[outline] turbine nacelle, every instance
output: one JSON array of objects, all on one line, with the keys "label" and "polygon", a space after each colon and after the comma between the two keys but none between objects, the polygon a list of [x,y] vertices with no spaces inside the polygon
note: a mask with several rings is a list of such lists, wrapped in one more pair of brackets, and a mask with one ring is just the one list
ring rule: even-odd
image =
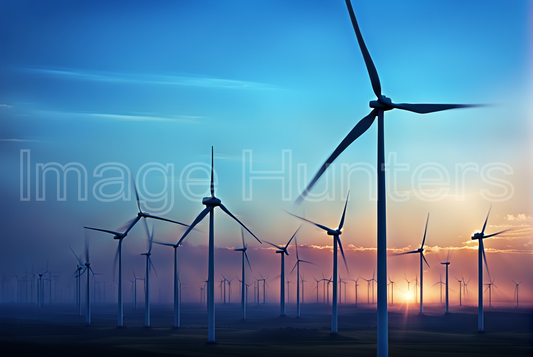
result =
[{"label": "turbine nacelle", "polygon": [[475,232],[471,238],[473,240],[479,239],[483,239],[484,237],[484,236],[483,232],[477,232],[476,234]]},{"label": "turbine nacelle", "polygon": [[393,103],[392,103],[391,99],[383,95],[380,95],[378,99],[379,100],[374,100],[369,102],[369,107],[371,108],[375,108],[380,109],[386,111],[394,109]]},{"label": "turbine nacelle", "polygon": [[327,235],[334,236],[338,236],[342,234],[342,231],[339,229],[335,230],[327,230]]},{"label": "turbine nacelle", "polygon": [[202,204],[206,205],[207,206],[220,206],[221,204],[221,200],[213,196],[214,197],[204,197],[202,200]]},{"label": "turbine nacelle", "polygon": [[236,251],[242,251],[244,252],[248,249],[246,248],[237,248],[233,250]]}]

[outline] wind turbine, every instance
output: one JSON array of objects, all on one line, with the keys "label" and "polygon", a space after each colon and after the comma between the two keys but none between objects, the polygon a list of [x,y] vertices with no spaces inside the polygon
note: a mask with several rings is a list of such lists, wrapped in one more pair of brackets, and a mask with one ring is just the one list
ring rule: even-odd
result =
[{"label": "wind turbine", "polygon": [[463,282],[464,278],[462,279],[458,279],[456,276],[455,278],[459,283],[460,287],[459,290],[459,294],[460,306],[462,306],[462,296],[461,292],[462,286],[461,286]]},{"label": "wind turbine", "polygon": [[301,227],[300,226],[289,240],[285,246],[281,247],[267,241],[265,242],[277,248],[276,253],[281,255],[281,264],[280,287],[280,316],[286,316],[285,301],[285,279],[284,256],[289,254],[287,250],[289,245],[292,240],[296,235]]},{"label": "wind turbine", "polygon": [[518,301],[519,303],[518,295],[518,291],[519,285],[523,282],[517,283],[513,280],[512,280],[515,285],[514,295],[516,298],[516,305],[518,308]]},{"label": "wind turbine", "polygon": [[394,297],[393,291],[394,293],[394,282],[395,284],[394,280],[390,279],[390,278],[389,276],[389,280],[391,287],[391,304],[394,304],[393,295]]},{"label": "wind turbine", "polygon": [[137,206],[139,211],[136,217],[130,221],[126,223],[126,229],[123,233],[109,230],[89,227],[83,227],[86,229],[94,230],[112,234],[114,235],[113,239],[118,239],[119,241],[115,258],[114,267],[115,265],[118,257],[119,272],[118,291],[118,324],[117,322],[118,327],[123,327],[123,308],[122,285],[122,248],[123,240],[136,223],[142,218],[151,218],[169,222],[189,227],[186,224],[152,215],[146,212],[141,211],[139,196],[134,182],[135,195],[136,193]]},{"label": "wind turbine", "polygon": [[445,262],[441,262],[442,265],[445,265],[446,269],[446,273],[445,284],[446,288],[445,297],[445,313],[448,314],[449,312],[449,289],[448,270],[450,264],[449,259],[449,257],[450,251],[448,251],[446,260]]},{"label": "wind turbine", "polygon": [[479,241],[478,256],[478,332],[483,332],[484,330],[483,298],[483,259],[487,270],[488,277],[490,282],[490,275],[487,262],[484,248],[484,244],[483,240],[490,237],[496,236],[509,230],[508,229],[495,233],[489,235],[485,235],[484,233],[490,213],[492,207],[490,207],[484,224],[481,232],[474,233],[471,239]]},{"label": "wind turbine", "polygon": [[322,166],[304,191],[296,201],[300,204],[331,163],[353,142],[369,128],[378,116],[378,153],[377,157],[378,179],[378,213],[377,226],[378,236],[377,240],[378,280],[378,331],[377,356],[388,356],[388,325],[387,302],[387,267],[386,236],[386,201],[384,159],[385,152],[384,141],[384,112],[394,109],[399,109],[424,114],[458,108],[474,107],[474,105],[448,104],[417,104],[395,103],[381,93],[381,85],[377,71],[361,34],[350,0],[345,0],[355,33],[370,79],[373,91],[378,99],[370,102],[371,112],[358,123],[338,146]]},{"label": "wind turbine", "polygon": [[209,249],[208,278],[208,295],[207,299],[208,309],[208,343],[215,343],[215,316],[214,293],[214,211],[215,207],[219,207],[227,214],[237,222],[244,228],[260,243],[263,243],[242,223],[222,204],[221,200],[215,197],[214,188],[214,179],[213,146],[212,148],[211,173],[210,191],[211,197],[203,197],[202,202],[206,207],[196,218],[177,243],[180,244],[193,228],[209,213],[210,215],[209,220],[210,224],[209,231]]},{"label": "wind turbine", "polygon": [[83,264],[79,258],[70,246],[69,247],[70,249],[76,258],[77,262],[77,268],[74,274],[77,279],[76,282],[77,303],[80,317],[82,315],[81,308],[81,286],[80,282],[81,272]]},{"label": "wind turbine", "polygon": [[493,285],[496,289],[498,287],[494,284],[494,280],[496,279],[493,279],[490,283],[486,284],[484,284],[488,286],[486,290],[485,288],[485,293],[488,289],[489,291],[489,307],[491,307],[491,297],[492,287]]},{"label": "wind turbine", "polygon": [[420,255],[420,273],[421,277],[420,282],[420,314],[423,314],[423,262],[425,262],[426,263],[428,267],[430,267],[423,253],[424,249],[424,246],[426,238],[427,229],[429,218],[429,212],[427,217],[425,229],[422,243],[420,248],[416,250],[408,252],[397,254],[400,255],[419,253]]},{"label": "wind turbine", "polygon": [[313,275],[313,277],[316,282],[317,298],[317,305],[319,301],[319,287],[318,289],[319,283],[322,280],[317,280]]},{"label": "wind turbine", "polygon": [[144,282],[144,279],[139,277],[136,277],[134,270],[132,270],[133,272],[134,278],[133,282],[135,287],[134,290],[134,309],[137,309],[137,280],[143,280]]},{"label": "wind turbine", "polygon": [[337,229],[332,229],[320,224],[311,221],[301,217],[291,214],[292,215],[304,221],[312,224],[326,231],[328,235],[333,236],[333,275],[331,279],[333,283],[332,306],[332,318],[331,333],[337,334],[338,330],[338,310],[337,285],[338,281],[337,264],[338,247],[339,247],[345,264],[346,269],[349,276],[349,271],[343,250],[341,241],[339,236],[342,234],[342,229],[344,224],[346,209],[349,197],[349,191],[339,225]]},{"label": "wind turbine", "polygon": [[[297,238],[295,236],[294,241],[296,252],[296,256],[297,260],[293,268],[290,273],[291,275],[295,268],[297,269],[297,317],[300,317],[300,284],[298,284],[298,277],[300,277],[300,262],[311,264],[313,264],[314,263],[305,260],[299,259]],[[303,280],[302,283],[303,285]]]},{"label": "wind turbine", "polygon": [[179,293],[178,270],[178,252],[179,244],[174,244],[154,241],[154,243],[161,245],[173,247],[174,249],[174,319],[173,328],[180,328],[180,300]]},{"label": "wind turbine", "polygon": [[357,289],[358,291],[357,287],[360,285],[358,283],[359,277],[356,279],[347,279],[353,281],[354,283],[355,299],[355,306],[356,308],[358,304]]},{"label": "wind turbine", "polygon": [[247,262],[251,272],[252,270],[251,265],[248,258],[246,251],[247,251],[247,246],[244,241],[244,231],[241,227],[242,248],[237,248],[233,251],[242,251],[242,269],[241,292],[241,300],[242,320],[246,319],[246,293],[245,288],[246,290],[245,269],[245,258]]},{"label": "wind turbine", "polygon": [[145,285],[145,327],[151,327],[150,320],[150,287],[149,282],[150,272],[153,267],[155,273],[157,277],[157,273],[151,259],[151,252],[153,239],[154,227],[152,229],[152,233],[149,232],[148,226],[146,220],[144,220],[145,227],[149,245],[147,253],[141,253],[141,255],[145,255],[146,257]]}]

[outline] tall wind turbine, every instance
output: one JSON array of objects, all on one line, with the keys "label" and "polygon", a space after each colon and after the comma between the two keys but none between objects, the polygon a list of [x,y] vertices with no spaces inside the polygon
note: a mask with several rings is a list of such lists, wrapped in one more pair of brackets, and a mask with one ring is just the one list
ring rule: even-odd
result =
[{"label": "tall wind turbine", "polygon": [[[300,284],[298,284],[298,277],[300,277],[300,262],[311,264],[314,264],[311,262],[307,261],[300,259],[299,260],[297,238],[295,237],[294,239],[296,252],[296,256],[297,260],[290,274],[294,271],[295,267],[297,270],[297,317],[300,317]],[[302,280],[302,285],[303,283],[303,278]]]},{"label": "tall wind turbine", "polygon": [[214,188],[214,178],[213,147],[212,148],[211,173],[210,191],[211,197],[203,197],[202,202],[206,207],[196,218],[177,243],[180,244],[183,240],[198,223],[209,213],[210,215],[209,220],[210,224],[209,231],[209,249],[208,278],[208,295],[207,299],[208,311],[208,343],[215,343],[215,316],[214,293],[214,211],[215,207],[219,207],[227,214],[237,222],[244,228],[260,243],[263,243],[242,223],[224,206],[219,198],[215,197]]},{"label": "tall wind turbine", "polygon": [[123,240],[136,223],[142,218],[151,218],[169,222],[189,227],[186,224],[179,222],[155,216],[141,210],[140,202],[138,192],[134,183],[135,195],[136,193],[137,206],[139,211],[136,217],[126,224],[127,228],[123,233],[109,230],[89,227],[83,227],[86,229],[94,230],[112,234],[114,235],[113,239],[118,239],[119,241],[115,258],[115,266],[118,258],[119,273],[118,290],[118,324],[117,322],[118,327],[123,327],[123,307],[122,284],[122,248]]},{"label": "tall wind turbine", "polygon": [[150,287],[149,282],[150,272],[153,267],[155,273],[157,277],[157,273],[151,259],[151,253],[153,238],[154,228],[153,226],[152,231],[150,234],[146,220],[144,220],[145,227],[149,245],[147,253],[141,253],[141,255],[145,255],[146,257],[145,285],[145,327],[151,327],[150,320]]},{"label": "tall wind turbine", "polygon": [[94,272],[90,266],[89,251],[89,243],[87,233],[85,236],[85,255],[86,261],[84,264],[86,268],[84,270],[86,274],[87,287],[86,290],[86,324],[89,325],[91,324],[91,317],[90,294],[90,273],[92,273],[94,277]]},{"label": "tall wind turbine", "polygon": [[518,307],[519,300],[518,297],[518,291],[519,285],[523,282],[517,283],[513,280],[512,280],[515,285],[514,296],[515,298],[516,296],[516,307]]},{"label": "tall wind turbine", "polygon": [[[418,253],[420,254],[420,273],[421,277],[420,282],[420,314],[423,314],[423,262],[427,263],[428,268],[430,267],[423,253],[424,249],[424,246],[426,238],[427,229],[429,218],[429,212],[428,214],[423,239],[421,246],[419,249],[413,251],[397,254],[400,255]],[[378,299],[379,301],[379,297],[378,295]]]},{"label": "tall wind turbine", "polygon": [[277,248],[276,253],[281,255],[281,264],[280,287],[280,316],[286,316],[285,301],[285,279],[284,256],[289,254],[287,250],[289,245],[292,240],[296,235],[301,227],[300,226],[286,244],[286,245],[281,247],[267,241],[265,242]]},{"label": "tall wind turbine", "polygon": [[449,277],[448,273],[449,265],[450,265],[449,258],[450,251],[448,251],[446,260],[445,262],[441,262],[441,264],[446,266],[446,273],[445,284],[446,288],[445,295],[445,313],[448,314],[449,312],[449,282],[448,277]]},{"label": "tall wind turbine", "polygon": [[81,272],[83,264],[79,258],[70,246],[69,247],[70,249],[76,258],[77,262],[77,268],[74,274],[77,279],[76,281],[76,285],[77,303],[80,317],[82,315],[81,308],[81,295],[80,297],[81,291],[81,287],[80,282]]},{"label": "tall wind turbine", "polygon": [[378,331],[377,356],[388,356],[388,324],[387,301],[387,273],[386,230],[386,201],[384,159],[385,152],[384,141],[384,112],[394,109],[399,109],[424,114],[458,108],[474,107],[472,105],[450,104],[418,104],[394,103],[387,97],[382,94],[380,80],[374,64],[364,41],[355,16],[350,0],[345,0],[357,40],[370,78],[373,91],[378,99],[370,102],[371,112],[358,123],[338,146],[321,167],[302,194],[297,198],[297,203],[301,203],[306,196],[331,163],[353,142],[366,131],[367,131],[377,116],[378,120],[378,152],[377,156],[378,182],[377,256],[378,266]]},{"label": "tall wind turbine", "polygon": [[338,330],[338,300],[337,296],[338,290],[337,286],[338,282],[337,263],[338,248],[340,248],[345,265],[347,271],[349,276],[349,271],[343,250],[341,241],[339,236],[342,234],[342,229],[344,224],[346,209],[349,197],[349,191],[339,225],[337,229],[332,229],[320,224],[311,221],[301,217],[291,214],[296,217],[326,231],[328,235],[333,236],[333,274],[331,279],[333,283],[332,304],[332,316],[331,333],[337,334]]},{"label": "tall wind turbine", "polygon": [[247,251],[247,246],[244,240],[244,231],[241,227],[242,248],[237,248],[233,251],[242,251],[242,265],[241,296],[241,300],[242,320],[246,319],[246,290],[245,269],[245,258],[247,262],[251,272],[252,270],[251,265],[248,258],[246,251]]},{"label": "tall wind turbine", "polygon": [[478,256],[478,332],[483,332],[484,330],[483,298],[483,262],[484,260],[490,282],[490,275],[486,258],[484,247],[484,239],[498,235],[509,230],[505,230],[495,233],[489,235],[485,235],[484,233],[490,213],[491,209],[490,207],[487,216],[481,232],[475,232],[471,239],[479,241]]}]

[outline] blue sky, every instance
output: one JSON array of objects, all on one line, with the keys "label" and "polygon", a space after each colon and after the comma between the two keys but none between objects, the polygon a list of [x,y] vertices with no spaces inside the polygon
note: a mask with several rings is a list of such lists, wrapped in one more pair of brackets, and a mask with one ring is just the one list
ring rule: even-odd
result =
[{"label": "blue sky", "polygon": [[[375,125],[338,158],[332,183],[334,200],[292,205],[300,191],[297,181],[298,164],[307,165],[308,177],[299,184],[304,186],[345,135],[369,111],[368,102],[374,98],[344,1],[219,1],[133,2],[5,1],[0,4],[0,147],[3,239],[8,249],[2,249],[0,271],[18,269],[68,255],[67,245],[82,245],[83,224],[115,230],[136,213],[134,201],[100,202],[91,192],[98,179],[92,173],[100,163],[122,163],[135,175],[145,163],[174,164],[174,176],[165,181],[157,172],[147,176],[147,187],[154,192],[174,185],[173,205],[167,217],[190,223],[202,208],[200,201],[189,201],[180,190],[180,175],[189,164],[209,163],[210,147],[214,146],[218,182],[217,195],[262,239],[288,238],[299,224],[282,211],[286,209],[333,226],[338,222],[348,185],[342,190],[342,164],[364,163],[376,167],[376,129]],[[517,249],[531,241],[532,175],[532,133],[531,2],[507,1],[354,1],[353,5],[362,32],[381,79],[383,93],[396,102],[479,103],[491,106],[425,115],[396,111],[386,113],[386,151],[396,153],[398,162],[409,165],[409,170],[398,175],[397,190],[412,193],[407,202],[388,202],[389,246],[400,247],[417,244],[427,211],[431,211],[438,246],[461,246],[473,230],[479,229],[492,203],[494,225],[511,224],[505,217],[523,215],[528,231],[508,249]],[[344,244],[375,248],[375,203],[368,194],[376,185],[360,172],[350,178],[351,198]],[[36,163],[79,163],[88,171],[88,200],[77,201],[76,175],[67,178],[67,200],[57,202],[54,176],[48,176],[45,201],[36,201]],[[292,178],[289,184],[293,200],[283,200],[280,181],[254,180],[252,201],[243,199],[243,150],[252,150],[254,171],[280,171],[282,150],[290,150]],[[450,174],[450,194],[433,203],[415,197],[412,176],[417,166],[434,162]],[[499,165],[489,183],[475,173],[467,177],[464,200],[456,200],[457,164]],[[20,150],[31,150],[30,201],[20,201]],[[238,245],[238,227],[227,218],[217,218],[217,241],[220,246]],[[490,202],[479,193],[483,189],[506,197],[499,202]],[[179,233],[163,225],[159,230],[171,242]],[[310,229],[307,244],[324,244],[317,233]],[[202,233],[190,236],[191,243],[206,244]],[[324,179],[315,187],[318,193],[325,187]],[[206,178],[197,170],[190,178]],[[515,193],[505,196],[505,190],[512,186]],[[198,195],[208,187],[196,186]],[[31,254],[26,249],[29,243],[35,249]],[[507,182],[497,187],[497,179]]]}]

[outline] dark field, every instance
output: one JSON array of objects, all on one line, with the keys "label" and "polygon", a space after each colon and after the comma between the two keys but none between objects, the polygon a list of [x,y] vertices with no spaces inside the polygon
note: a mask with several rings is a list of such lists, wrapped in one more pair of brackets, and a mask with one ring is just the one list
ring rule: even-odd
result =
[{"label": "dark field", "polygon": [[[287,317],[279,317],[279,304],[254,305],[248,306],[248,319],[242,322],[239,304],[216,305],[216,345],[207,345],[207,312],[198,304],[184,304],[182,308],[182,328],[172,329],[173,313],[172,306],[155,304],[152,308],[152,328],[144,328],[144,308],[134,310],[131,305],[125,305],[124,328],[116,329],[116,305],[96,305],[93,309],[92,326],[85,326],[85,316],[79,316],[73,305],[46,306],[40,309],[33,305],[3,304],[0,308],[0,356],[48,355],[103,356],[118,356],[165,355],[194,356],[224,355],[231,356],[376,356],[376,317],[375,306],[361,305],[357,308],[352,305],[341,305],[339,309],[339,334],[330,335],[330,308],[322,304],[302,304],[302,318],[296,318],[295,304],[288,305]],[[452,314],[444,315],[442,305],[425,306],[425,315],[419,315],[417,308],[396,305],[389,308],[389,356],[517,356],[531,356],[533,352],[533,310],[524,308],[492,308],[485,311],[485,333],[477,333],[477,309],[473,307],[451,307]]]}]

